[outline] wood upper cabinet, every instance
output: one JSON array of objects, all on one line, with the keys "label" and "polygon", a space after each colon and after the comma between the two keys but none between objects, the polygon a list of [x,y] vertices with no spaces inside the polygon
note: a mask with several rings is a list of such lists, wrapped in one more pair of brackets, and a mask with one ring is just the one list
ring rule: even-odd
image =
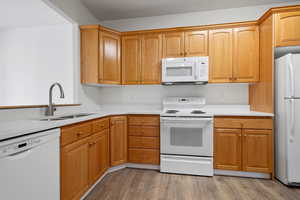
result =
[{"label": "wood upper cabinet", "polygon": [[81,82],[85,84],[121,84],[121,76],[120,53],[120,33],[102,27],[97,25],[85,25],[80,27],[81,37]]},{"label": "wood upper cabinet", "polygon": [[114,166],[125,163],[127,160],[127,117],[125,116],[114,116],[116,117],[111,117],[110,136],[110,160],[111,166]]},{"label": "wood upper cabinet", "polygon": [[140,83],[141,75],[141,40],[139,35],[134,35],[130,36],[123,36],[122,39],[122,83],[125,84],[138,84]]},{"label": "wood upper cabinet", "polygon": [[295,11],[293,12],[284,12],[275,14],[275,44],[277,47],[282,46],[293,46],[300,45],[300,11]]},{"label": "wood upper cabinet", "polygon": [[86,138],[79,141],[73,143],[66,146],[61,149],[61,199],[63,200],[80,199],[81,195],[88,189],[89,185],[89,140],[90,139]]},{"label": "wood upper cabinet", "polygon": [[109,129],[105,130],[95,134],[90,138],[89,143],[89,177],[90,185],[93,185],[104,173],[109,167]]},{"label": "wood upper cabinet", "polygon": [[189,57],[196,56],[208,56],[208,31],[204,30],[206,31],[189,31],[185,32],[185,56]]},{"label": "wood upper cabinet", "polygon": [[214,138],[214,165],[216,169],[235,170],[241,170],[241,158],[242,160],[241,153],[242,148],[241,135],[242,137],[241,129],[225,129],[217,128],[215,129]]},{"label": "wood upper cabinet", "polygon": [[173,57],[183,57],[184,55],[184,32],[169,32],[163,34],[163,56],[164,58]]},{"label": "wood upper cabinet", "polygon": [[84,84],[93,83],[98,83],[99,79],[99,66],[98,68],[99,60],[99,26],[97,26],[90,28],[86,28],[85,26],[80,28],[81,35],[81,52],[80,50],[81,56],[81,83],[86,83]]},{"label": "wood upper cabinet", "polygon": [[161,70],[162,48],[162,35],[160,34],[146,34],[141,36],[141,83],[144,84],[160,84],[161,82]]},{"label": "wood upper cabinet", "polygon": [[100,60],[99,58],[100,65],[99,63],[100,71],[100,83],[113,84],[120,84],[121,82],[121,73],[120,52],[121,54],[120,47],[121,49],[120,40],[120,35],[111,32],[105,31],[101,32],[100,33]]},{"label": "wood upper cabinet", "polygon": [[232,74],[233,70],[232,65],[233,61],[232,60],[233,51],[232,53],[233,46],[232,48],[233,42],[233,33],[232,29],[219,29],[215,30],[210,30],[209,33],[209,82],[214,83],[222,83],[231,82],[232,78]]},{"label": "wood upper cabinet", "polygon": [[163,36],[163,56],[164,58],[173,57],[182,57],[203,56],[207,56],[208,54],[208,30],[200,31],[195,30],[195,31],[178,32],[174,32],[164,33]]},{"label": "wood upper cabinet", "polygon": [[243,129],[243,169],[244,171],[259,172],[271,173],[272,171],[272,153],[272,130],[247,129]]},{"label": "wood upper cabinet", "polygon": [[232,30],[234,31],[233,42],[234,43],[233,48],[233,82],[255,82],[259,80],[259,30],[258,26],[251,26],[247,27],[235,28]]}]

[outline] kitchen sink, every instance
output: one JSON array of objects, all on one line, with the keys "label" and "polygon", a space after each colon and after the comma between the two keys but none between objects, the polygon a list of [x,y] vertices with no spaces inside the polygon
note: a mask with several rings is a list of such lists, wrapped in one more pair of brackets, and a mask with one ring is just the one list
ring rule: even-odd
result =
[{"label": "kitchen sink", "polygon": [[95,113],[78,113],[80,114],[76,114],[61,116],[57,117],[45,118],[39,120],[41,121],[58,121],[62,120],[71,119],[83,117],[88,116],[93,114]]}]

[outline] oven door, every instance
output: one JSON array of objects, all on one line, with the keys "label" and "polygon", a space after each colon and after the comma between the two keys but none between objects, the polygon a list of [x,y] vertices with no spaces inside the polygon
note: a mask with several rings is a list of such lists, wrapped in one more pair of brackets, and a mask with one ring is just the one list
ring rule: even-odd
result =
[{"label": "oven door", "polygon": [[179,117],[161,117],[161,146],[160,146],[162,154],[185,155],[202,156],[206,156],[211,157],[213,154],[213,118],[201,118]]},{"label": "oven door", "polygon": [[162,82],[192,82],[196,80],[197,79],[196,72],[196,64],[193,62],[179,62],[177,63],[169,63],[164,65],[162,69]]}]

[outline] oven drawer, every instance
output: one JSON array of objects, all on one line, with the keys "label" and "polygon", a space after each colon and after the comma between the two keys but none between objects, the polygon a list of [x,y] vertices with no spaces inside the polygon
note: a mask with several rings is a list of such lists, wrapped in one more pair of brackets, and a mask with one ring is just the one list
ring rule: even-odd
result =
[{"label": "oven drawer", "polygon": [[160,155],[160,171],[163,172],[171,173],[184,174],[201,175],[206,176],[213,176],[213,158],[211,157],[203,157],[183,156],[164,155]]},{"label": "oven drawer", "polygon": [[137,148],[154,149],[159,149],[160,144],[159,141],[159,137],[145,137],[133,136],[129,136],[129,148]]}]

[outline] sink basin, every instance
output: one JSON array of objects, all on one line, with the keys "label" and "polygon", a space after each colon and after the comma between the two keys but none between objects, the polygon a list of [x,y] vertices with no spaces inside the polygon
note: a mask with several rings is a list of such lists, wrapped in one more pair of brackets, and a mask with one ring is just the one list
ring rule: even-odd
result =
[{"label": "sink basin", "polygon": [[61,116],[57,117],[45,118],[39,120],[41,121],[56,121],[70,119],[78,118],[88,116],[93,114],[95,113],[78,113],[80,114],[76,114]]}]

